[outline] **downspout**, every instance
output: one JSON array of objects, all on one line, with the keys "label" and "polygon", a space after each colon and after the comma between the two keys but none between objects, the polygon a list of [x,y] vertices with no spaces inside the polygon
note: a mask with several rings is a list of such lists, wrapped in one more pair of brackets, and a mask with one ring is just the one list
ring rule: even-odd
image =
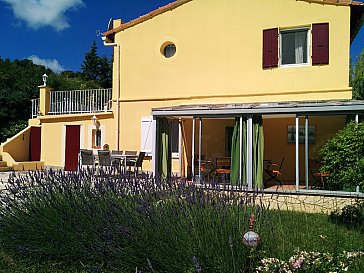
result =
[{"label": "downspout", "polygon": [[120,146],[119,135],[120,137],[120,125],[119,123],[120,115],[119,111],[120,107],[120,103],[119,99],[120,95],[120,45],[116,43],[108,43],[106,42],[106,38],[104,35],[102,38],[104,46],[111,46],[116,47],[115,61],[116,63],[116,91],[117,95],[116,100],[116,144],[116,150],[119,150]]}]

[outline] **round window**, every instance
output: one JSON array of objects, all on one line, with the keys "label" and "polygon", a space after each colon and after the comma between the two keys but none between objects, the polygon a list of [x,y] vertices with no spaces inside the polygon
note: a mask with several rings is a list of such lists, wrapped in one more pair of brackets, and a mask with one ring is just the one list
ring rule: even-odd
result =
[{"label": "round window", "polygon": [[169,58],[175,55],[176,51],[176,47],[173,43],[169,43],[163,46],[165,47],[162,47],[162,51],[163,55],[167,58]]}]

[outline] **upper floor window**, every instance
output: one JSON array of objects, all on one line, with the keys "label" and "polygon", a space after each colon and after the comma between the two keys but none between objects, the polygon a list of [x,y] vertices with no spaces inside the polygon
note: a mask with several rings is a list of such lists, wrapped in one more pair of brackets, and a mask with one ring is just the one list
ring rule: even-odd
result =
[{"label": "upper floor window", "polygon": [[310,64],[310,58],[309,54],[311,48],[311,65],[325,65],[329,64],[329,23],[319,23],[317,24],[312,24],[311,31],[310,28],[300,28],[288,30],[280,30],[277,28],[267,29],[263,30],[263,69],[279,67],[277,65],[295,65]]},{"label": "upper floor window", "polygon": [[280,34],[280,65],[289,65],[308,64],[309,44],[309,31],[307,27],[303,29],[296,29],[281,31]]}]

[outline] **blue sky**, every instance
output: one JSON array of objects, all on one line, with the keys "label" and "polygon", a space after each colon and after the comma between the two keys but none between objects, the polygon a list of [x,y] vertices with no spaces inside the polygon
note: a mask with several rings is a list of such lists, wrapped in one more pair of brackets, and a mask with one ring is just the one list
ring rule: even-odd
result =
[{"label": "blue sky", "polygon": [[[67,70],[79,71],[85,54],[89,49],[94,39],[97,43],[99,55],[111,56],[111,48],[102,46],[101,37],[97,37],[97,31],[105,32],[109,18],[120,18],[126,21],[136,18],[148,12],[173,1],[174,0],[105,0],[101,1],[73,0],[0,0],[0,24],[1,28],[0,49],[0,57],[14,59],[32,59],[34,63],[45,64],[56,72]],[[364,27],[351,46],[351,55],[354,60],[360,53],[364,45]]]}]

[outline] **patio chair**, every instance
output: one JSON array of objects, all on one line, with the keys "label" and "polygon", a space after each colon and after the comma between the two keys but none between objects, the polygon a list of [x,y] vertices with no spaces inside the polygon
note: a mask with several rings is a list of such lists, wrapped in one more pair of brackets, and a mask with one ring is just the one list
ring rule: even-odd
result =
[{"label": "patio chair", "polygon": [[264,182],[265,186],[266,186],[269,181],[273,180],[277,182],[280,187],[282,184],[281,180],[278,177],[282,175],[282,171],[281,170],[283,165],[284,159],[284,157],[283,157],[280,163],[268,162],[267,165],[266,169],[264,170],[267,175],[268,173],[269,178]]},{"label": "patio chair", "polygon": [[321,164],[318,160],[310,159],[309,162],[309,170],[314,180],[314,185],[311,185],[315,188],[321,189],[325,188],[325,181],[326,179],[329,175],[329,173],[321,172],[320,169]]},{"label": "patio chair", "polygon": [[219,177],[221,178],[222,176],[225,181],[229,181],[230,175],[231,169],[230,171],[231,165],[231,158],[227,157],[216,157],[215,160],[215,168],[214,172],[218,175],[218,179]]},{"label": "patio chair", "polygon": [[129,172],[131,167],[134,167],[134,173],[137,174],[138,174],[139,170],[139,167],[142,171],[142,164],[145,156],[145,152],[139,152],[139,154],[137,158],[135,159],[128,159],[126,162],[126,164],[129,168]]},{"label": "patio chair", "polygon": [[112,166],[111,156],[111,152],[108,150],[98,150],[99,164],[100,167],[107,166]]},{"label": "patio chair", "polygon": [[93,150],[81,149],[79,155],[79,167],[81,168],[83,166],[90,166],[94,167],[95,165],[95,159],[93,154]]},{"label": "patio chair", "polygon": [[116,167],[119,173],[120,171],[121,173],[121,169],[123,165],[124,160],[123,155],[123,151],[113,150],[111,152],[111,160],[112,165]]}]

